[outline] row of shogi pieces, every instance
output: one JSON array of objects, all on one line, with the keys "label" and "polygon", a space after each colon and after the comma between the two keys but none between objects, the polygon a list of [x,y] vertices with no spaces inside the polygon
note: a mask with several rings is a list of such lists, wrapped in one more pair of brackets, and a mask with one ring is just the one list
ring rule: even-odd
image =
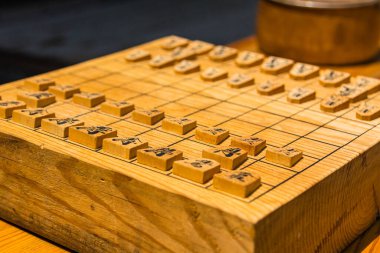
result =
[{"label": "row of shogi pieces", "polygon": [[[372,94],[380,90],[380,80],[374,78],[359,76],[353,79],[349,73],[328,69],[321,71],[318,66],[302,63],[296,63],[292,60],[273,56],[267,57],[260,53],[245,51],[240,52],[236,49],[224,46],[214,46],[213,44],[201,41],[190,41],[184,38],[176,36],[170,36],[162,40],[160,45],[162,49],[166,50],[170,53],[157,55],[153,57],[147,50],[141,49],[136,49],[128,53],[125,58],[127,62],[134,62],[149,61],[148,64],[153,68],[162,68],[174,65],[174,72],[178,74],[188,74],[202,71],[199,63],[195,61],[196,57],[207,53],[210,60],[216,62],[224,62],[233,59],[236,65],[241,68],[248,68],[260,65],[260,70],[264,73],[273,75],[277,75],[288,72],[291,79],[298,80],[308,80],[319,76],[319,83],[325,87],[339,87],[336,93],[329,95],[321,101],[320,107],[322,111],[331,112],[337,112],[341,110],[349,108],[350,103],[355,103],[367,99],[369,94]],[[233,88],[242,88],[252,85],[256,82],[253,77],[245,73],[236,73],[228,78],[228,73],[223,67],[208,67],[201,72],[200,76],[203,80],[213,82],[229,78],[226,83]],[[291,103],[301,104],[316,99],[316,90],[306,87],[296,87],[288,93],[287,100]],[[262,95],[274,95],[285,91],[285,84],[283,79],[274,79],[263,82],[257,85],[257,92]],[[357,118],[363,120],[373,120],[380,116],[380,106],[376,104],[362,103],[357,111]]]},{"label": "row of shogi pieces", "polygon": [[[201,159],[183,159],[183,152],[171,147],[149,147],[148,142],[136,136],[118,137],[117,130],[107,126],[85,126],[85,123],[77,118],[57,118],[53,112],[43,108],[33,107],[35,104],[21,96],[20,100],[8,101],[0,101],[0,117],[33,129],[40,128],[42,131],[61,138],[66,138],[71,142],[94,150],[101,149],[105,153],[128,160],[137,158],[137,162],[163,171],[172,170],[173,174],[191,181],[204,185],[212,179],[214,188],[240,197],[247,197],[255,191],[261,184],[260,176],[256,175],[251,169],[235,170],[246,161],[249,155],[256,156],[266,148],[266,141],[253,136],[237,137],[232,137],[230,146],[219,146],[203,150]],[[134,104],[125,101],[121,102],[105,101],[105,97],[93,96],[86,96],[77,92],[72,94],[75,100],[75,95],[80,95],[76,100],[79,105],[90,107],[100,104],[100,110],[104,113],[120,117],[132,112],[132,120],[141,124],[154,125],[160,122],[163,130],[179,135],[184,135],[195,129],[195,139],[199,141],[214,145],[220,144],[230,136],[229,130],[217,127],[199,128],[195,120],[188,118],[179,118],[165,117],[165,113],[157,109],[144,110],[135,108]],[[268,161],[289,167],[294,166],[303,156],[302,151],[289,147],[283,148],[267,148],[265,156]],[[42,81],[47,82],[52,80],[45,79]],[[31,82],[36,80],[27,80],[26,83]]]}]

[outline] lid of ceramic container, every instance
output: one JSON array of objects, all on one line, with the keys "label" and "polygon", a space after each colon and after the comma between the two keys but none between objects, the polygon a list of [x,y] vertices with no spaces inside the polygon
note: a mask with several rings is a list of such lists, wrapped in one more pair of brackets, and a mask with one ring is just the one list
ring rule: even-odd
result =
[{"label": "lid of ceramic container", "polygon": [[312,8],[333,9],[352,8],[369,6],[379,4],[380,0],[268,0],[270,1],[288,5],[301,7]]}]

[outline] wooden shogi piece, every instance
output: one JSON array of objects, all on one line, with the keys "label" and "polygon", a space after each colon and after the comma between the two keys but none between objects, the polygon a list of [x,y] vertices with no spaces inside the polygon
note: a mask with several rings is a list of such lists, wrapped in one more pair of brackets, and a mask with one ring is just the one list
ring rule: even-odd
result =
[{"label": "wooden shogi piece", "polygon": [[162,129],[171,132],[181,135],[183,135],[196,128],[197,124],[198,123],[194,120],[187,118],[165,118],[162,122]]},{"label": "wooden shogi piece", "polygon": [[246,151],[247,151],[249,155],[255,156],[259,154],[266,146],[266,140],[264,140],[260,138],[252,136],[247,136],[245,137],[235,137],[231,138],[231,146],[241,148]]},{"label": "wooden shogi piece", "polygon": [[106,99],[105,95],[99,93],[95,93],[81,92],[83,93],[75,94],[73,96],[73,102],[76,104],[90,108],[94,107],[106,101]]},{"label": "wooden shogi piece", "polygon": [[243,51],[241,52],[240,52],[235,60],[236,65],[240,67],[245,68],[256,66],[262,64],[263,61],[265,57],[264,55],[259,53],[248,51]]},{"label": "wooden shogi piece", "polygon": [[49,92],[53,94],[58,98],[64,99],[68,99],[74,96],[74,94],[80,93],[81,92],[79,87],[75,87],[70,85],[55,85],[57,86],[53,86],[49,87]]},{"label": "wooden shogi piece", "polygon": [[173,57],[175,61],[179,61],[193,59],[197,56],[196,55],[195,51],[188,48],[182,47],[177,47],[179,48],[175,48],[171,53],[172,58]]},{"label": "wooden shogi piece", "polygon": [[12,120],[15,122],[28,127],[33,128],[37,128],[41,126],[41,123],[43,119],[47,118],[51,118],[55,117],[55,113],[51,113],[46,110],[41,108],[36,108],[38,109],[24,109],[14,110],[12,114]]},{"label": "wooden shogi piece", "polygon": [[368,94],[372,94],[378,92],[376,91],[380,91],[380,81],[379,79],[362,76],[357,76],[355,79],[354,83],[356,86],[364,89],[367,90]]},{"label": "wooden shogi piece", "polygon": [[152,109],[148,110],[136,110],[132,112],[132,119],[138,122],[149,125],[153,125],[157,123],[162,120],[165,116],[164,112],[157,109]]},{"label": "wooden shogi piece", "polygon": [[200,71],[200,65],[199,63],[195,61],[184,60],[174,66],[174,71],[179,74],[188,74]]},{"label": "wooden shogi piece", "polygon": [[343,96],[349,98],[351,103],[355,103],[368,98],[368,93],[366,89],[361,88],[354,85],[349,84],[345,84],[340,87],[337,92],[337,95]]},{"label": "wooden shogi piece", "polygon": [[129,53],[125,56],[125,60],[131,62],[137,62],[151,59],[151,54],[147,51],[146,50],[136,49]]},{"label": "wooden shogi piece", "polygon": [[153,68],[162,68],[173,65],[175,63],[175,59],[170,55],[156,55],[149,61],[149,65]]},{"label": "wooden shogi piece", "polygon": [[341,85],[342,84],[351,82],[350,81],[351,76],[349,73],[337,71],[329,69],[323,71],[322,70],[319,78],[319,82],[322,86],[329,87],[337,87]]},{"label": "wooden shogi piece", "polygon": [[103,126],[75,126],[69,128],[69,140],[73,142],[77,143],[92,149],[97,149],[101,147],[104,139],[109,138],[116,137],[117,135],[117,130],[112,129],[111,127]]},{"label": "wooden shogi piece", "polygon": [[254,78],[248,74],[236,73],[229,78],[228,82],[227,82],[229,87],[234,88],[241,88],[249,86],[254,84]]},{"label": "wooden shogi piece", "polygon": [[100,109],[101,112],[112,115],[117,117],[121,117],[129,113],[135,109],[135,108],[134,104],[126,102],[127,101],[121,101],[117,102],[113,101],[109,101],[101,104]]},{"label": "wooden shogi piece", "polygon": [[45,107],[56,102],[56,98],[55,97],[52,93],[46,92],[42,92],[26,93],[22,93],[17,95],[17,100],[19,100],[25,102],[28,107],[37,108]]},{"label": "wooden shogi piece", "polygon": [[268,81],[258,84],[256,89],[259,94],[269,96],[284,92],[285,91],[285,87],[284,83],[277,80],[268,80]]},{"label": "wooden shogi piece", "polygon": [[193,181],[197,183],[203,184],[207,182],[212,179],[215,174],[220,172],[220,164],[214,160],[208,159],[191,159],[185,160],[175,161],[173,167],[173,174],[180,177]]},{"label": "wooden shogi piece", "polygon": [[313,100],[316,98],[316,93],[313,89],[305,87],[299,87],[293,89],[289,92],[287,97],[287,101],[291,103],[300,104]]},{"label": "wooden shogi piece", "polygon": [[320,109],[323,111],[328,112],[332,112],[332,113],[336,112],[349,108],[350,100],[348,97],[346,97],[338,95],[330,95],[322,100],[320,104]]},{"label": "wooden shogi piece", "polygon": [[266,58],[262,64],[261,67],[261,71],[268,74],[272,74],[275,75],[280,74],[286,72],[290,70],[294,63],[294,61],[289,59],[271,56],[267,58]]},{"label": "wooden shogi piece", "polygon": [[225,129],[217,127],[212,127],[210,128],[197,128],[195,134],[195,139],[208,143],[216,145],[220,143],[229,137],[229,131]]},{"label": "wooden shogi piece", "polygon": [[220,147],[208,149],[202,151],[202,157],[214,160],[220,163],[222,169],[233,170],[235,169],[247,160],[247,151],[244,150],[240,148],[236,147],[228,146],[230,147]]},{"label": "wooden shogi piece", "polygon": [[199,55],[205,54],[212,50],[214,47],[214,45],[210,43],[202,41],[196,40],[193,41],[189,43],[188,48],[194,51],[195,51],[196,54]]},{"label": "wooden shogi piece", "polygon": [[238,50],[234,48],[223,46],[215,46],[209,53],[209,58],[213,61],[221,62],[222,61],[226,61],[234,58],[237,56]]},{"label": "wooden shogi piece", "polygon": [[49,89],[49,87],[53,86],[55,85],[55,81],[49,78],[29,78],[31,79],[26,79],[24,83],[24,88],[29,90],[36,91],[45,91]]},{"label": "wooden shogi piece", "polygon": [[42,120],[41,125],[41,129],[51,134],[55,135],[59,137],[64,138],[68,137],[69,133],[69,128],[73,126],[80,126],[84,125],[84,122],[80,121],[79,119],[73,118],[46,118]]},{"label": "wooden shogi piece", "polygon": [[189,44],[189,40],[181,37],[172,35],[173,36],[169,36],[164,39],[161,45],[162,48],[166,50],[172,50],[178,47],[183,47],[188,45]]},{"label": "wooden shogi piece", "polygon": [[0,101],[0,118],[7,119],[12,117],[12,112],[15,110],[21,109],[25,109],[26,108],[26,104],[22,101],[17,101],[13,100],[15,101]]},{"label": "wooden shogi piece", "polygon": [[289,75],[292,79],[297,80],[305,80],[313,78],[318,76],[319,74],[320,69],[318,66],[302,63],[295,63],[291,70],[290,69]]},{"label": "wooden shogi piece", "polygon": [[173,166],[174,162],[183,158],[183,154],[182,151],[180,151],[174,148],[168,147],[161,147],[157,148],[153,148],[141,149],[137,151],[137,162],[157,169],[164,171],[170,170]]},{"label": "wooden shogi piece", "polygon": [[284,147],[282,148],[268,148],[266,152],[266,160],[274,163],[282,165],[287,167],[291,167],[295,165],[298,161],[302,159],[303,155],[303,152],[297,149],[290,147]]},{"label": "wooden shogi piece", "polygon": [[206,69],[201,73],[201,78],[206,81],[210,81],[213,82],[218,81],[224,79],[228,77],[228,72],[222,68],[210,67]]},{"label": "wooden shogi piece", "polygon": [[261,178],[257,175],[252,172],[244,170],[240,170],[238,171],[232,171],[224,172],[214,175],[213,183],[213,187],[218,190],[243,198],[245,198],[252,194],[256,189],[260,187],[261,183]]},{"label": "wooden shogi piece", "polygon": [[380,106],[372,104],[366,103],[362,103],[356,112],[356,117],[361,120],[370,121],[374,120],[380,117]]},{"label": "wooden shogi piece", "polygon": [[140,137],[127,137],[119,138],[115,137],[117,138],[108,138],[103,140],[103,151],[112,155],[123,158],[127,159],[131,159],[135,158],[137,154],[137,150],[142,149],[148,148],[148,142],[141,140]]}]

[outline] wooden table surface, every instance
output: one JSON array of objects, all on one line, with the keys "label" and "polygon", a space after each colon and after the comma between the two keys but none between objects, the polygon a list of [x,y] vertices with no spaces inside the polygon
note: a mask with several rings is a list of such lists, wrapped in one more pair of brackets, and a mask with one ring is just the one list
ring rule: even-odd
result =
[{"label": "wooden table surface", "polygon": [[[68,251],[46,240],[14,226],[0,219],[0,252],[7,253],[16,253],[20,252],[24,253],[45,252],[60,253]],[[380,252],[380,219],[375,224],[364,233],[345,250],[344,253],[373,253]],[[334,67],[334,68],[352,73],[354,75],[360,74],[369,76],[380,77],[380,60],[379,60],[353,66],[346,66]],[[259,51],[258,43],[255,37],[251,36],[231,44],[232,46],[241,50],[246,50]]]}]

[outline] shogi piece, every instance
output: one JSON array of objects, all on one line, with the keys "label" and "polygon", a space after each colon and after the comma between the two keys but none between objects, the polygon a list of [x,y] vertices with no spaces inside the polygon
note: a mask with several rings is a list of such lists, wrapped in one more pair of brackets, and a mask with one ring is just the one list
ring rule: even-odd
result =
[{"label": "shogi piece", "polygon": [[21,109],[25,109],[26,108],[26,104],[24,102],[20,101],[0,101],[0,118],[6,119],[12,117],[12,112],[15,110]]},{"label": "shogi piece", "polygon": [[163,68],[174,64],[175,63],[175,59],[170,55],[158,55],[154,57],[149,61],[149,65],[153,68]]},{"label": "shogi piece", "polygon": [[174,36],[170,36],[166,38],[165,38],[161,45],[162,48],[166,50],[172,50],[178,47],[184,47],[188,45],[190,40],[177,36],[172,35]]},{"label": "shogi piece", "polygon": [[191,50],[192,49],[182,47],[178,47],[172,51],[171,55],[175,60],[176,61],[181,61],[187,59],[193,59],[197,56],[196,55],[195,51]]},{"label": "shogi piece", "polygon": [[253,136],[248,136],[244,137],[233,137],[231,140],[231,146],[241,148],[246,151],[247,151],[249,155],[255,156],[259,154],[266,146],[266,140],[261,139]]},{"label": "shogi piece", "polygon": [[272,74],[275,75],[283,73],[289,71],[294,63],[294,61],[293,60],[277,57],[272,56],[267,58],[266,58],[261,66],[261,71],[268,74]]},{"label": "shogi piece", "polygon": [[153,109],[149,110],[137,110],[132,113],[132,119],[136,121],[144,124],[153,125],[157,123],[162,120],[165,116],[164,112],[156,109]]},{"label": "shogi piece", "polygon": [[83,93],[75,94],[73,97],[73,102],[76,104],[90,108],[94,107],[106,101],[105,95],[98,93],[93,93],[81,92]]},{"label": "shogi piece", "polygon": [[207,182],[212,179],[215,174],[220,172],[220,164],[214,160],[206,159],[190,159],[188,160],[175,161],[173,167],[173,174],[186,179],[193,181],[197,183],[203,184]]},{"label": "shogi piece", "polygon": [[204,42],[205,41],[194,40],[196,41],[192,41],[188,46],[188,48],[194,51],[197,55],[201,55],[207,53],[213,49],[214,47],[214,45],[210,43]]},{"label": "shogi piece", "polygon": [[257,87],[257,91],[259,94],[269,96],[277,94],[285,91],[285,86],[282,82],[274,80],[275,81],[267,81],[258,85]]},{"label": "shogi piece", "polygon": [[12,120],[15,122],[31,128],[36,128],[41,126],[41,121],[46,118],[51,118],[55,117],[55,113],[51,113],[44,109],[38,108],[36,109],[26,109],[14,110],[12,114]]},{"label": "shogi piece", "polygon": [[125,115],[129,113],[135,109],[135,108],[134,104],[124,101],[116,102],[110,101],[108,102],[102,103],[100,108],[101,112],[115,116],[120,117]]},{"label": "shogi piece", "polygon": [[32,93],[17,94],[17,99],[22,101],[25,102],[28,107],[38,108],[45,107],[56,102],[56,98],[52,93],[46,92],[36,92]]},{"label": "shogi piece", "polygon": [[254,84],[254,79],[252,76],[245,74],[238,73],[231,76],[228,81],[228,85],[232,88],[241,88],[249,86]]},{"label": "shogi piece", "polygon": [[219,68],[214,67],[210,67],[206,69],[201,73],[201,78],[206,81],[210,81],[213,82],[218,81],[224,79],[228,77],[228,73],[226,70]]},{"label": "shogi piece", "polygon": [[315,99],[316,97],[316,93],[314,89],[303,87],[298,87],[300,88],[295,88],[291,90],[288,94],[287,99],[288,102],[297,104],[301,104]]},{"label": "shogi piece", "polygon": [[137,151],[137,162],[163,171],[166,171],[172,168],[175,161],[180,160],[183,158],[183,153],[180,151],[173,148],[167,147],[162,147],[158,148],[153,148],[141,149]]},{"label": "shogi piece", "polygon": [[137,62],[151,59],[151,54],[144,50],[138,49],[131,52],[125,56],[125,60],[131,62]]},{"label": "shogi piece", "polygon": [[69,133],[69,128],[73,126],[80,126],[84,125],[84,122],[80,121],[79,119],[73,118],[48,118],[42,120],[41,125],[42,130],[62,138],[64,138],[68,137]]},{"label": "shogi piece", "polygon": [[327,70],[322,71],[319,79],[319,83],[323,86],[328,87],[337,87],[345,83],[349,83],[351,75],[349,73],[337,71],[329,69]]},{"label": "shogi piece", "polygon": [[69,85],[56,85],[58,86],[53,86],[49,87],[49,92],[50,92],[56,96],[58,98],[64,99],[68,99],[74,96],[74,94],[80,93],[80,88]]},{"label": "shogi piece", "polygon": [[233,170],[235,169],[247,160],[247,151],[244,150],[238,147],[234,147],[230,146],[232,147],[220,147],[204,150],[202,152],[202,157],[214,160],[220,163],[222,169]]},{"label": "shogi piece", "polygon": [[295,165],[298,161],[302,159],[303,155],[303,152],[297,149],[290,147],[286,147],[282,148],[269,148],[266,152],[266,160],[278,164],[288,167],[291,167]]},{"label": "shogi piece", "polygon": [[356,113],[356,117],[361,120],[370,121],[374,120],[380,117],[380,106],[366,103],[363,103],[358,109]]},{"label": "shogi piece", "polygon": [[214,175],[213,184],[214,188],[221,191],[243,198],[245,198],[252,194],[256,189],[260,187],[261,183],[261,177],[251,172],[242,170],[240,171],[224,172]]},{"label": "shogi piece", "polygon": [[148,148],[148,142],[146,142],[142,140],[138,137],[128,137],[124,138],[108,138],[103,140],[103,151],[107,153],[111,154],[115,156],[127,159],[131,159],[135,158],[137,154],[137,150],[142,149]]},{"label": "shogi piece", "polygon": [[354,83],[356,86],[364,89],[367,90],[368,94],[372,94],[378,91],[380,91],[380,79],[378,79],[362,76],[357,76]]},{"label": "shogi piece", "polygon": [[195,139],[208,143],[216,145],[220,143],[229,137],[229,131],[221,128],[215,127],[210,127],[212,128],[208,128],[196,129],[195,135]]},{"label": "shogi piece", "polygon": [[174,71],[179,74],[187,74],[194,73],[200,71],[200,65],[198,62],[186,60],[181,61],[181,62],[174,66]]},{"label": "shogi piece", "polygon": [[341,96],[345,96],[345,97],[349,98],[351,103],[355,103],[362,100],[367,99],[368,95],[368,93],[366,89],[361,88],[354,85],[346,84],[347,85],[343,85],[338,89],[337,94]]},{"label": "shogi piece", "polygon": [[332,112],[332,113],[349,108],[350,101],[351,100],[347,97],[336,95],[330,95],[321,101],[320,108],[323,111],[328,112]]},{"label": "shogi piece", "polygon": [[109,138],[116,137],[117,135],[117,131],[112,129],[112,128],[104,126],[75,126],[69,128],[69,140],[73,142],[78,143],[89,148],[93,149],[97,149],[101,147],[104,139]]},{"label": "shogi piece", "polygon": [[31,78],[33,79],[29,79],[25,80],[24,87],[29,90],[38,91],[45,91],[49,89],[49,87],[54,86],[56,82],[51,79],[47,78]]},{"label": "shogi piece", "polygon": [[185,134],[197,127],[197,122],[194,120],[187,118],[165,118],[162,122],[162,128],[167,131],[175,133],[181,135]]},{"label": "shogi piece", "polygon": [[318,76],[319,74],[320,69],[318,66],[301,63],[296,63],[292,68],[289,73],[290,77],[295,80],[305,80],[313,78]]},{"label": "shogi piece", "polygon": [[237,49],[224,46],[215,46],[214,49],[209,52],[209,58],[214,61],[219,61],[217,62],[226,61],[235,58],[237,55],[238,50]]},{"label": "shogi piece", "polygon": [[263,54],[247,51],[243,51],[239,53],[235,61],[236,65],[240,67],[245,68],[256,66],[261,64],[263,61],[265,57]]}]

